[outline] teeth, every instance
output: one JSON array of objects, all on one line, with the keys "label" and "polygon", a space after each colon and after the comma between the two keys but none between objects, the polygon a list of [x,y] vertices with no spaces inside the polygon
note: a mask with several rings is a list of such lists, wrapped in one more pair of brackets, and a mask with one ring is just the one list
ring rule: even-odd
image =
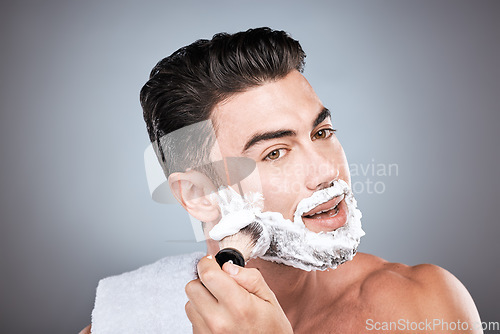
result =
[{"label": "teeth", "polygon": [[339,210],[338,208],[335,208],[335,212],[329,214],[330,217],[334,217],[338,214]]},{"label": "teeth", "polygon": [[[317,212],[313,214],[308,215],[304,215],[302,212],[303,217],[313,217],[320,214],[331,211],[332,210],[337,209],[337,208],[340,203],[344,198],[345,194],[340,194],[340,195],[333,197],[341,197],[340,200],[334,207],[330,208]],[[315,206],[319,206],[321,204],[318,204]],[[324,201],[323,203],[325,203]],[[331,215],[331,212],[330,213]]]},{"label": "teeth", "polygon": [[312,215],[309,216],[312,216],[319,215],[319,214],[327,212],[332,210],[337,209],[337,207],[339,203],[336,203],[338,204],[333,207],[319,212],[318,212]]}]

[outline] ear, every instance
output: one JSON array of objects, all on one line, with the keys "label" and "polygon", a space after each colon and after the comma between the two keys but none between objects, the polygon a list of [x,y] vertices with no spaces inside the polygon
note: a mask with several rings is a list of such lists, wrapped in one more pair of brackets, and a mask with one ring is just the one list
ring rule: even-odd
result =
[{"label": "ear", "polygon": [[200,221],[208,223],[218,221],[220,214],[219,208],[216,202],[212,201],[209,195],[216,190],[216,188],[212,181],[205,175],[195,170],[191,170],[181,173],[182,172],[173,173],[168,177],[168,181],[173,194],[179,202],[186,210],[191,215]]}]

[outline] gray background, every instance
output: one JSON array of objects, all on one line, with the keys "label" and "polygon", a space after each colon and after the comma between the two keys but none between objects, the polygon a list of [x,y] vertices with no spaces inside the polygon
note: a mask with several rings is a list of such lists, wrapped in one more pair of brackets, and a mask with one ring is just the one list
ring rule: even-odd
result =
[{"label": "gray background", "polygon": [[334,123],[351,164],[396,163],[399,167],[398,176],[355,176],[352,181],[365,182],[367,178],[385,184],[384,194],[359,193],[358,200],[366,233],[360,249],[390,260],[412,264],[430,262],[448,269],[464,283],[476,301],[483,321],[500,321],[498,247],[499,143],[495,131],[499,124],[500,1],[280,1],[225,1],[175,2],[30,1],[2,2],[0,10],[1,138],[0,249],[0,332],[5,333],[75,333],[89,323],[98,279],[136,268],[165,256],[204,248],[194,240],[187,214],[178,206],[155,204],[149,197],[143,163],[143,152],[148,143],[137,95],[155,63],[181,46],[221,31],[234,32],[263,25],[286,30],[301,42],[308,55],[305,73],[325,105],[334,111]]}]

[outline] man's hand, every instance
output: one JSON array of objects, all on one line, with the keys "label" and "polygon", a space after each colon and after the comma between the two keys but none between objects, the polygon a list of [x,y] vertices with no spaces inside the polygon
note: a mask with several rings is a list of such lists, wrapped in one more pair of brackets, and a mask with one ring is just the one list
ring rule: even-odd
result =
[{"label": "man's hand", "polygon": [[225,263],[222,270],[214,259],[209,256],[201,259],[198,264],[198,273],[200,278],[187,283],[185,290],[189,300],[185,307],[187,315],[193,326],[193,333],[276,333],[293,333],[291,326],[275,296],[266,283],[258,270],[253,268],[243,268],[230,263]]}]

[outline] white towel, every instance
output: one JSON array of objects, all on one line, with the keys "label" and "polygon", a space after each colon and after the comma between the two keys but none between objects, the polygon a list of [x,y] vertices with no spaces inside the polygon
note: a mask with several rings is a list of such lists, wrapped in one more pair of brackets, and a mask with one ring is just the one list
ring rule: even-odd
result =
[{"label": "white towel", "polygon": [[150,334],[179,333],[192,333],[192,327],[185,313],[184,309],[187,299],[184,288],[189,281],[195,278],[195,268],[198,260],[205,254],[199,252],[185,255],[167,257],[149,265],[140,268],[134,271],[103,279],[98,284],[94,308],[92,315],[92,334],[132,333],[137,334],[144,333]]}]

